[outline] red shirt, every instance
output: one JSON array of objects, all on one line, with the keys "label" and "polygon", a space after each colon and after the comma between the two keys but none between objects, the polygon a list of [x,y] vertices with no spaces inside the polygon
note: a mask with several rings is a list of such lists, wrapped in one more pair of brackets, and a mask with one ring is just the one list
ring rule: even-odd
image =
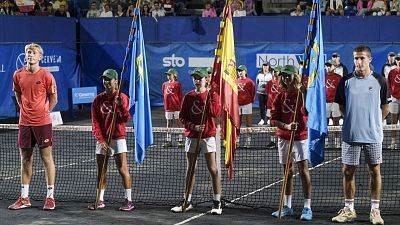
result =
[{"label": "red shirt", "polygon": [[47,125],[52,123],[49,110],[49,106],[48,95],[52,94],[56,94],[56,83],[54,78],[52,74],[44,68],[40,68],[37,72],[33,73],[28,72],[25,67],[18,70],[14,73],[13,82],[13,90],[21,95],[21,100],[19,124],[27,126],[40,126]]},{"label": "red shirt", "polygon": [[395,68],[391,70],[388,75],[388,85],[390,89],[391,94],[394,98],[399,99],[400,99],[400,68]]},{"label": "red shirt", "polygon": [[246,77],[245,79],[236,79],[236,83],[238,87],[238,104],[241,106],[249,104],[254,102],[255,96],[255,86],[254,82],[250,79]]},{"label": "red shirt", "polygon": [[178,81],[176,81],[170,82],[168,81],[163,83],[162,87],[162,91],[164,98],[164,108],[166,112],[171,112],[180,111],[181,109],[182,100],[183,96],[182,91],[182,87]]},{"label": "red shirt", "polygon": [[[182,108],[179,115],[179,118],[185,128],[185,136],[191,138],[197,138],[200,133],[194,130],[195,125],[200,125],[201,121],[202,113],[207,95],[208,91],[201,93],[197,93],[194,89],[186,94],[183,100]],[[216,125],[215,120],[220,114],[220,104],[219,95],[215,92],[213,92],[210,97],[208,105],[209,106],[205,123],[205,128],[202,134],[202,139],[212,137],[216,135]]]},{"label": "red shirt", "polygon": [[333,74],[326,74],[325,78],[326,92],[326,101],[327,103],[331,103],[334,102],[336,91],[339,83],[342,77],[342,76],[339,75],[335,73],[331,73]]},{"label": "red shirt", "polygon": [[280,93],[279,81],[273,79],[269,81],[268,82],[266,85],[266,92],[268,95],[267,105],[267,109],[271,109],[272,107],[273,102],[278,94]]},{"label": "red shirt", "polygon": [[[92,119],[92,134],[96,137],[97,141],[101,142],[108,139],[109,134],[111,126],[113,109],[113,105],[116,97],[119,91],[115,91],[113,96],[108,96],[105,92],[101,93],[95,97],[91,107]],[[124,139],[126,135],[126,123],[130,119],[129,108],[129,98],[122,92],[120,96],[122,105],[117,107],[117,115],[116,119],[115,128],[112,139]]]},{"label": "red shirt", "polygon": [[[271,124],[275,124],[275,121],[279,121],[288,124],[292,123],[293,121],[294,114],[296,103],[297,92],[289,92],[282,90],[276,97],[273,103],[271,111]],[[294,140],[298,141],[300,140],[304,140],[308,138],[308,133],[306,125],[308,117],[307,112],[303,104],[302,96],[299,96],[299,110],[297,114],[297,118],[296,120],[298,124],[298,128],[295,134]],[[279,128],[277,130],[277,136],[282,139],[286,140],[290,140],[291,132],[290,130],[286,130]]]}]

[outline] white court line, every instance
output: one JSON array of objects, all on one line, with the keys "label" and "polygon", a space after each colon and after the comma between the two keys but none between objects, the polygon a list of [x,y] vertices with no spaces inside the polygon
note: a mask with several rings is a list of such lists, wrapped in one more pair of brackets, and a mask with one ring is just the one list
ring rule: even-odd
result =
[{"label": "white court line", "polygon": [[[97,159],[95,158],[91,158],[93,159],[85,160],[80,162],[67,164],[66,165],[56,166],[56,169],[64,168],[77,165],[84,163],[91,162]],[[22,176],[20,175],[16,175],[18,176],[7,177],[3,179],[6,180],[11,180],[16,178],[20,178]],[[33,172],[32,175],[35,174],[42,173],[46,171],[43,169],[42,170],[38,170]],[[131,152],[133,151],[128,151],[128,153]]]},{"label": "white court line", "polygon": [[[228,206],[237,201],[243,198],[245,198],[263,190],[271,187],[284,181],[282,179],[263,187],[244,195],[232,200],[228,203],[225,205]],[[204,213],[199,214],[189,218],[181,222],[174,224],[176,225],[180,225],[184,224],[201,217],[211,212],[211,210]],[[327,161],[309,169],[309,171],[313,170],[340,159],[343,157],[338,157],[328,161]],[[299,173],[297,173],[292,176],[294,177],[299,175]]]}]

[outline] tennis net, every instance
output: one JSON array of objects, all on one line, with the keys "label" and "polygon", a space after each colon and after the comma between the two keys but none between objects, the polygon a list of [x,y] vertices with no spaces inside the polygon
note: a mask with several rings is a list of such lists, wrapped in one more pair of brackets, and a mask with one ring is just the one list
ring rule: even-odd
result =
[{"label": "tennis net", "polygon": [[[221,161],[223,199],[228,204],[240,205],[255,208],[277,208],[282,184],[283,168],[279,163],[277,148],[272,145],[266,147],[271,141],[276,143],[275,128],[267,127],[253,127],[251,128],[242,128],[239,146],[235,156],[235,175],[232,181],[228,181],[227,172],[224,166],[224,148],[219,154]],[[129,169],[133,178],[133,198],[135,202],[163,205],[173,205],[179,202],[183,197],[186,162],[184,149],[177,146],[179,136],[183,134],[183,129],[154,128],[154,143],[146,152],[146,157],[143,165],[135,165],[134,160],[134,145],[132,128],[127,128],[128,160]],[[95,139],[92,135],[90,126],[60,126],[54,128],[54,141],[53,151],[56,167],[55,197],[57,201],[69,201],[90,202],[96,199],[96,182]],[[329,127],[328,148],[325,149],[325,161],[320,165],[310,169],[312,188],[312,201],[313,209],[324,211],[336,210],[343,205],[342,176],[341,170],[340,127]],[[16,143],[18,132],[18,126],[14,124],[0,124],[0,138],[2,142],[0,146],[0,199],[16,199],[20,193],[20,162],[19,153]],[[398,212],[400,192],[400,171],[397,166],[400,161],[400,149],[390,150],[391,133],[400,131],[399,125],[387,125],[384,130],[385,136],[383,145],[382,184],[381,208],[385,212]],[[193,203],[198,204],[212,202],[212,188],[204,157],[200,154],[196,172],[196,182],[193,194]],[[361,162],[356,173],[356,198],[355,203],[358,210],[369,210],[370,204],[369,179],[368,170],[362,153]],[[30,189],[30,197],[36,200],[42,200],[46,193],[45,174],[39,152],[35,149],[33,164],[33,173]],[[109,202],[122,201],[124,196],[122,180],[111,158],[107,175],[107,188],[105,194],[105,200]],[[294,180],[293,207],[301,207],[303,203],[303,197],[300,178],[296,173]],[[167,133],[171,133],[173,146],[168,148],[163,147]]]}]

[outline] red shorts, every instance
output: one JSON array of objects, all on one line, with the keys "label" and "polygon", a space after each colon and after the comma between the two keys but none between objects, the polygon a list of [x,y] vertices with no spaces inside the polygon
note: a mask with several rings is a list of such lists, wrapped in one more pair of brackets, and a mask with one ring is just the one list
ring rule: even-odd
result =
[{"label": "red shorts", "polygon": [[21,148],[31,148],[35,147],[36,144],[38,144],[39,148],[43,148],[47,147],[52,146],[53,142],[53,137],[52,124],[47,124],[49,125],[37,126],[29,126],[19,125],[18,142],[18,147]]}]

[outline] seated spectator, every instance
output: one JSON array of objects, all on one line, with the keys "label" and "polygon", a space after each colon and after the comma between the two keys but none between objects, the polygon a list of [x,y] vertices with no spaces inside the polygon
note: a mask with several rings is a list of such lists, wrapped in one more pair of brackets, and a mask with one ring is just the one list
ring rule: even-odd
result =
[{"label": "seated spectator", "polygon": [[[105,11],[104,6],[105,4],[109,4],[109,0],[101,0],[99,7],[99,9],[100,13]],[[134,3],[133,5],[135,5]]]},{"label": "seated spectator", "polygon": [[399,17],[400,13],[400,0],[391,0],[390,3],[390,14],[393,15],[398,15]]},{"label": "seated spectator", "polygon": [[254,0],[245,0],[244,4],[247,16],[257,16],[257,13],[255,9],[255,5]]},{"label": "seated spectator", "polygon": [[225,5],[225,1],[221,0],[215,0],[213,3],[213,8],[216,10],[217,16],[221,16],[221,14],[223,11],[223,9]]},{"label": "seated spectator", "polygon": [[329,0],[327,4],[327,8],[325,12],[325,15],[328,16],[332,16],[336,15],[343,16],[344,14],[344,8],[342,0]]},{"label": "seated spectator", "polygon": [[131,5],[133,4],[129,5],[127,10],[126,13],[126,17],[133,17],[134,15],[133,10],[134,12],[135,5]]},{"label": "seated spectator", "polygon": [[141,11],[141,16],[144,17],[150,17],[151,15],[151,11],[148,3],[144,3],[146,4],[143,4]]},{"label": "seated spectator", "polygon": [[209,2],[208,1],[205,5],[205,8],[202,13],[202,17],[216,17],[217,15],[216,11],[215,9],[211,7],[211,3]]},{"label": "seated spectator", "polygon": [[239,4],[241,3],[238,3],[242,1],[240,0],[233,0],[232,5],[231,3],[231,8],[232,12],[233,12],[239,9]]},{"label": "seated spectator", "polygon": [[373,1],[371,0],[358,0],[357,7],[357,16],[364,16],[370,14],[370,11],[372,7]]},{"label": "seated spectator", "polygon": [[59,17],[70,17],[67,14],[66,7],[65,3],[60,3],[59,8],[60,9],[56,10],[54,16]]},{"label": "seated spectator", "polygon": [[233,17],[242,17],[246,16],[246,9],[245,11],[243,7],[243,3],[242,1],[238,1],[239,5],[239,8],[233,12]]},{"label": "seated spectator", "polygon": [[90,10],[87,12],[86,17],[89,18],[96,18],[100,17],[100,12],[97,8],[97,5],[95,1],[93,1],[90,6]]},{"label": "seated spectator", "polygon": [[107,3],[105,4],[104,5],[104,11],[101,12],[99,17],[104,18],[109,17],[113,17],[113,11],[112,13],[111,8],[109,4]]},{"label": "seated spectator", "polygon": [[118,0],[110,0],[109,4],[111,9],[111,10],[116,17],[117,8],[119,3],[119,2]]},{"label": "seated spectator", "polygon": [[373,16],[379,16],[386,15],[386,9],[387,11],[385,3],[383,0],[375,0],[372,5],[371,11]]},{"label": "seated spectator", "polygon": [[115,15],[115,17],[125,17],[126,15],[125,7],[124,7],[123,3],[119,2],[117,5],[117,9]]},{"label": "seated spectator", "polygon": [[290,15],[291,16],[303,16],[304,14],[303,10],[302,9],[300,4],[297,4],[296,9],[291,12]]},{"label": "seated spectator", "polygon": [[152,11],[152,17],[156,18],[157,19],[159,17],[164,17],[165,15],[165,11],[164,9],[160,7],[160,3],[158,2],[154,2],[154,7]]},{"label": "seated spectator", "polygon": [[50,1],[47,5],[47,10],[48,16],[54,16],[55,14],[55,9],[53,7],[53,3],[51,2]]},{"label": "seated spectator", "polygon": [[345,5],[344,12],[345,10],[345,15],[352,15],[350,16],[356,15],[357,9],[357,5],[356,0],[346,0]]},{"label": "seated spectator", "polygon": [[64,7],[65,9],[65,5],[68,3],[64,0],[55,0],[57,1],[53,1],[53,8],[57,11],[63,3]]},{"label": "seated spectator", "polygon": [[34,15],[37,16],[49,16],[49,14],[46,8],[46,4],[45,3],[41,3],[40,6],[39,10],[36,10]]},{"label": "seated spectator", "polygon": [[12,5],[11,5],[9,0],[5,0],[2,5],[2,8],[0,4],[1,11],[0,14],[7,15],[15,15],[14,9],[13,9]]},{"label": "seated spectator", "polygon": [[175,4],[173,0],[164,0],[163,3],[163,8],[165,12],[165,16],[174,16],[175,14]]}]

